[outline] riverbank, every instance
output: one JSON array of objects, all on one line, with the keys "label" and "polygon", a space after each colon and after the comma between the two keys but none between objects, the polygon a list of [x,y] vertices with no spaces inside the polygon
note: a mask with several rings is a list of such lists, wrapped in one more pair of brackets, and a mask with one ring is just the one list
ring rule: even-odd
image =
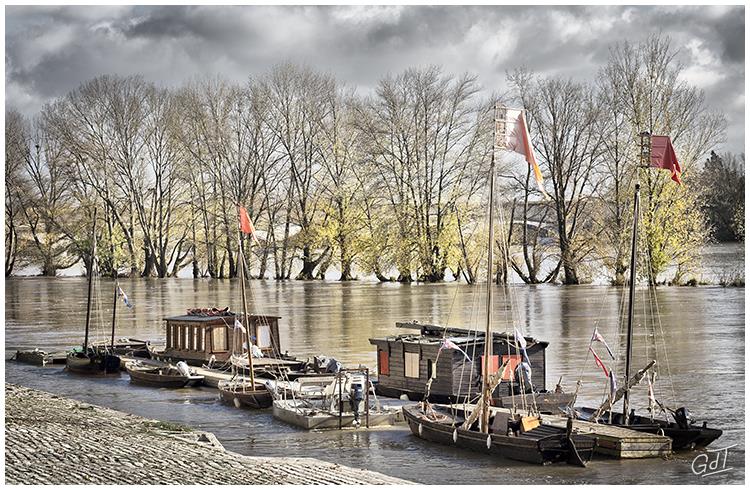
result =
[{"label": "riverbank", "polygon": [[225,450],[213,434],[194,430],[188,427],[156,421],[85,403],[6,382],[5,455],[5,484],[296,484],[404,484],[409,482],[373,472],[307,458],[269,458],[245,456]]}]

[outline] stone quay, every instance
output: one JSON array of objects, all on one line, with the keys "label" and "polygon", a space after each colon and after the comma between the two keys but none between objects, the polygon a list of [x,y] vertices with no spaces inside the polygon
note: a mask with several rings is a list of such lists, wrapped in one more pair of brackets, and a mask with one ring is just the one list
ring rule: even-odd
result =
[{"label": "stone quay", "polygon": [[5,383],[5,484],[250,484],[405,484],[409,482],[367,470],[353,468],[310,458],[278,458],[245,456],[225,450],[213,434],[194,430],[188,427],[148,419],[17,385]]}]

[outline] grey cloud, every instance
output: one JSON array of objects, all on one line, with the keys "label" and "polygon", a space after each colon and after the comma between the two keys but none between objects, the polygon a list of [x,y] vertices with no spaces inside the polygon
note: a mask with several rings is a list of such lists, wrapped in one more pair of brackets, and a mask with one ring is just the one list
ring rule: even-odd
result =
[{"label": "grey cloud", "polygon": [[[727,114],[730,124],[727,147],[740,152],[744,146],[744,109],[736,103],[744,94],[744,7],[558,6],[387,7],[363,16],[356,7],[338,6],[213,7],[207,6],[40,7],[7,6],[6,11],[6,94],[27,94],[23,109],[29,113],[38,110],[44,102],[70,91],[84,81],[104,73],[143,74],[145,78],[164,85],[178,85],[196,77],[218,75],[240,82],[267,71],[270,66],[286,60],[304,63],[330,73],[367,94],[384,75],[397,73],[410,66],[443,65],[448,72],[476,74],[487,92],[505,90],[505,72],[524,65],[542,75],[561,75],[580,80],[592,80],[609,55],[609,47],[620,41],[638,42],[654,32],[670,36],[677,48],[696,40],[720,62],[722,75],[705,86],[707,103],[713,110]],[[679,56],[688,65],[693,62],[684,47]]]}]

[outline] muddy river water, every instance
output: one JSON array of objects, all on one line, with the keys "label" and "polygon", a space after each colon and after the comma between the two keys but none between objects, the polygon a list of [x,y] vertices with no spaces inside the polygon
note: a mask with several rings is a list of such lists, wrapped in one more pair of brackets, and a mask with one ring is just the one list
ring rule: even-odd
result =
[{"label": "muddy river water", "polygon": [[[91,379],[73,376],[56,367],[41,368],[5,362],[5,380],[148,417],[190,425],[215,433],[228,449],[248,455],[307,456],[373,470],[421,483],[464,484],[558,483],[735,483],[744,482],[745,288],[699,287],[660,287],[650,301],[647,289],[638,289],[635,322],[634,365],[638,367],[655,357],[660,367],[657,396],[670,406],[687,406],[697,420],[708,420],[725,433],[712,447],[727,449],[726,471],[708,476],[695,475],[693,461],[698,453],[681,453],[668,460],[621,461],[598,459],[584,469],[563,465],[536,467],[425,442],[411,435],[406,427],[366,431],[306,432],[273,420],[270,411],[251,412],[220,404],[215,390],[207,388],[168,390],[132,386],[127,377]],[[398,333],[394,322],[412,320],[475,327],[482,324],[484,288],[453,284],[415,285],[365,283],[251,281],[252,311],[281,316],[282,347],[299,358],[324,353],[352,366],[361,363],[375,368],[375,352],[368,338]],[[551,342],[547,352],[547,386],[552,387],[562,375],[564,389],[573,391],[577,379],[582,379],[580,402],[598,403],[606,380],[586,352],[594,324],[616,352],[624,352],[625,336],[617,321],[625,290],[607,286],[515,286],[495,291],[495,330],[502,331],[518,324],[526,334]],[[82,341],[87,286],[84,278],[15,278],[5,281],[5,338],[6,360],[18,349],[39,347],[48,350],[68,348]],[[236,281],[125,279],[120,283],[136,307],[119,309],[117,335],[164,341],[162,317],[183,313],[187,307],[239,305]],[[112,282],[103,279],[96,282],[98,292],[94,316],[94,338],[105,338],[110,323]],[[634,404],[640,412],[646,406],[645,387],[639,387]]]}]

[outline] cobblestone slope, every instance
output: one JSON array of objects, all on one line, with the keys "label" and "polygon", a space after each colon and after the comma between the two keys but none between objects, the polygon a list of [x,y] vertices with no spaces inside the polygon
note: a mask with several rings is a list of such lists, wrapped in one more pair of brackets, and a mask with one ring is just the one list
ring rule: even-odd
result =
[{"label": "cobblestone slope", "polygon": [[249,457],[226,451],[213,435],[63,398],[56,395],[6,383],[5,468],[7,484],[395,484],[408,482],[376,473],[306,458],[267,458]]}]

